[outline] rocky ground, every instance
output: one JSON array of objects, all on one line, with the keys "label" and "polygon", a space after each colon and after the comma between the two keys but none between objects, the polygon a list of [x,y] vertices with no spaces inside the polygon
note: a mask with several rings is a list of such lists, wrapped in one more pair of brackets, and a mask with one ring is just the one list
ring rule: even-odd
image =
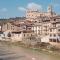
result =
[{"label": "rocky ground", "polygon": [[39,53],[33,50],[26,49],[21,47],[13,46],[8,46],[4,44],[0,43],[0,60],[60,60],[60,56],[55,56],[48,54],[42,53],[44,52],[39,52]]}]

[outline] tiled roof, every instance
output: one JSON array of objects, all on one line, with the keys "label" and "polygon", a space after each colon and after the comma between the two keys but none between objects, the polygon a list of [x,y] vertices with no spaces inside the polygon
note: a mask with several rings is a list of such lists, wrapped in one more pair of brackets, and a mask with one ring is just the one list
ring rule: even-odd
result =
[{"label": "tiled roof", "polygon": [[30,30],[21,30],[19,31],[12,31],[12,33],[18,33],[22,32],[25,33],[30,33],[34,31]]}]

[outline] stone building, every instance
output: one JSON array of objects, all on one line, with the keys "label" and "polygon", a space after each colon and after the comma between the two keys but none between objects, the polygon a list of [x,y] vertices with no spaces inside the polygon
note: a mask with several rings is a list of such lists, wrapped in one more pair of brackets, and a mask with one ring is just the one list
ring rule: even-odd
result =
[{"label": "stone building", "polygon": [[45,42],[54,43],[52,42],[56,43],[60,42],[60,16],[55,13],[52,9],[52,6],[49,6],[47,12],[40,12],[37,10],[38,11],[33,10],[35,11],[29,10],[27,10],[26,17],[28,19],[25,19],[33,22],[33,24],[32,29],[34,33],[36,36],[41,38],[41,42]]},{"label": "stone building", "polygon": [[27,31],[27,30],[23,31],[16,31],[11,33],[11,38],[12,42],[22,41],[23,42],[27,40],[27,38],[32,36],[33,34],[34,33],[30,30]]},{"label": "stone building", "polygon": [[27,9],[26,13],[26,17],[27,19],[25,20],[35,21],[36,19],[37,18],[43,16],[43,17],[48,16],[48,17],[55,16],[57,15],[55,14],[57,13],[53,12],[51,4],[50,6],[48,6],[47,12],[43,12],[36,9],[36,10]]},{"label": "stone building", "polygon": [[[11,22],[3,23],[2,26],[3,37],[6,38],[11,38],[13,42],[14,41],[22,41],[22,38],[26,38],[28,35],[28,37],[34,34],[32,32],[34,31],[31,30],[32,24],[30,21],[15,21]],[[11,36],[10,37],[8,36],[9,32]]]}]

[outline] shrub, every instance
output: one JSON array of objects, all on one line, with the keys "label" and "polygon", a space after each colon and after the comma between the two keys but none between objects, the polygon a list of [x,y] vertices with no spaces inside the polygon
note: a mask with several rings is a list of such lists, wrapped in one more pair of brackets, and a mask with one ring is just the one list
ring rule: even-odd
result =
[{"label": "shrub", "polygon": [[47,48],[49,50],[54,51],[58,51],[60,49],[58,48],[57,47],[52,45],[48,45]]}]

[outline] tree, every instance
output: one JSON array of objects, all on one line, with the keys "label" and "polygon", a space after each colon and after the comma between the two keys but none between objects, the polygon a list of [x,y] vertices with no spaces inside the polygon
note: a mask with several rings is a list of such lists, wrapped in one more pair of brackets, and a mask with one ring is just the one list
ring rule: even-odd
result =
[{"label": "tree", "polygon": [[10,37],[11,37],[11,33],[9,32],[7,36]]}]

